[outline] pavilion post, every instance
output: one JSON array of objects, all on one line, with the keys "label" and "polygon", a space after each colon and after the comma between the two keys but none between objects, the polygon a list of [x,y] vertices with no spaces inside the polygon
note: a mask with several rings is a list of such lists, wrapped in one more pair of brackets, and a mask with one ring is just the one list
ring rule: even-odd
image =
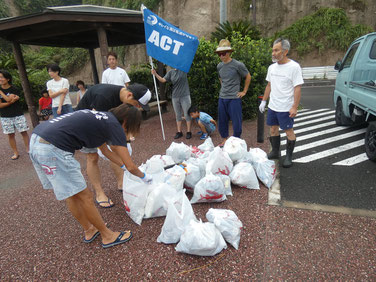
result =
[{"label": "pavilion post", "polygon": [[108,44],[106,32],[104,28],[100,26],[97,30],[99,43],[101,56],[102,60],[103,68],[103,70],[105,70],[107,65]]},{"label": "pavilion post", "polygon": [[96,64],[94,49],[92,48],[90,48],[89,51],[90,58],[93,75],[93,78],[94,84],[99,84],[99,79],[98,72]]},{"label": "pavilion post", "polygon": [[24,92],[25,98],[29,111],[29,112],[31,119],[32,124],[34,128],[39,124],[39,120],[38,116],[36,112],[36,108],[33,101],[32,97],[32,93],[29,81],[27,75],[24,61],[20,45],[18,42],[12,42],[13,52],[14,54],[21,81],[21,84]]}]

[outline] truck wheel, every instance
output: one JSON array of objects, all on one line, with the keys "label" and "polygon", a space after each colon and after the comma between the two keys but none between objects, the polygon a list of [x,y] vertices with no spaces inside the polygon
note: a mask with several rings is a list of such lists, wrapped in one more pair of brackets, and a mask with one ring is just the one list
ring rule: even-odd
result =
[{"label": "truck wheel", "polygon": [[365,146],[367,157],[372,161],[376,161],[376,122],[372,122],[368,125],[365,137]]},{"label": "truck wheel", "polygon": [[344,115],[342,101],[341,99],[338,99],[336,106],[335,115],[335,120],[336,124],[342,126],[351,125],[353,124],[352,120]]}]

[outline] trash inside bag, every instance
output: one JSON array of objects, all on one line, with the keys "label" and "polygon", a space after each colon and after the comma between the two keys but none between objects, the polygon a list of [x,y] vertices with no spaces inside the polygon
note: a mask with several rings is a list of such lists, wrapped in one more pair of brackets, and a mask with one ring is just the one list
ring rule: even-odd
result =
[{"label": "trash inside bag", "polygon": [[149,190],[151,185],[145,184],[140,178],[133,175],[125,170],[123,180],[123,197],[124,205],[126,212],[130,217],[136,224],[141,225],[144,215],[145,207]]},{"label": "trash inside bag", "polygon": [[230,158],[233,162],[238,160],[244,157],[247,152],[247,145],[245,141],[245,140],[232,136],[231,137],[227,139],[224,145],[223,150],[225,152],[227,152]]},{"label": "trash inside bag", "polygon": [[260,189],[258,180],[256,174],[252,165],[248,163],[240,163],[235,165],[230,175],[230,176],[232,183],[241,187],[251,189]]},{"label": "trash inside bag", "polygon": [[235,249],[239,249],[240,236],[243,225],[234,212],[230,210],[224,209],[216,209],[210,208],[206,215],[207,220],[215,225],[221,233],[225,240],[232,245]]},{"label": "trash inside bag", "polygon": [[165,170],[165,183],[166,183],[172,186],[177,191],[179,191],[183,189],[186,173],[185,169],[180,165],[175,165],[175,166],[169,169]]},{"label": "trash inside bag", "polygon": [[149,192],[146,203],[145,208],[144,214],[144,218],[151,218],[155,217],[166,216],[167,212],[167,200],[172,198],[176,195],[177,191],[167,183],[160,183],[158,184],[152,185],[151,191]]},{"label": "trash inside bag", "polygon": [[191,220],[189,224],[185,229],[181,236],[180,241],[175,248],[176,251],[193,255],[204,256],[213,256],[221,252],[222,250],[227,248],[227,245],[220,232],[213,223],[207,222],[203,223],[200,219],[200,221]]},{"label": "trash inside bag", "polygon": [[157,242],[167,244],[177,243],[180,239],[182,233],[183,233],[185,226],[187,226],[191,220],[197,221],[195,216],[191,205],[186,195],[185,194],[185,190],[181,190],[178,196],[177,203],[172,200],[168,201],[168,208],[166,217],[160,234],[157,239]]},{"label": "trash inside bag", "polygon": [[195,185],[193,197],[191,199],[191,203],[217,202],[221,202],[227,199],[225,192],[225,188],[222,181],[220,177],[212,174],[208,174],[203,178]]},{"label": "trash inside bag", "polygon": [[172,142],[168,149],[166,151],[166,155],[171,156],[176,164],[180,163],[188,159],[191,155],[191,151],[190,147],[183,143],[178,143]]},{"label": "trash inside bag", "polygon": [[204,152],[209,151],[213,151],[214,149],[214,145],[212,141],[211,137],[208,137],[204,142],[204,143],[198,146],[198,150],[199,149]]},{"label": "trash inside bag", "polygon": [[209,154],[208,161],[206,169],[206,174],[222,174],[229,175],[233,168],[233,163],[228,154],[218,147],[215,147],[213,151]]}]

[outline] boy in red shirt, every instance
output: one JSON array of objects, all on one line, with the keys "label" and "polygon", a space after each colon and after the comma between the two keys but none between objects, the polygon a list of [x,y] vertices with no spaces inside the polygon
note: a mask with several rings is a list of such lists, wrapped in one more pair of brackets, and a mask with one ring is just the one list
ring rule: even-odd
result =
[{"label": "boy in red shirt", "polygon": [[49,96],[48,91],[45,89],[41,91],[42,96],[39,100],[39,111],[43,119],[44,120],[48,120],[50,115],[52,115],[52,100]]}]

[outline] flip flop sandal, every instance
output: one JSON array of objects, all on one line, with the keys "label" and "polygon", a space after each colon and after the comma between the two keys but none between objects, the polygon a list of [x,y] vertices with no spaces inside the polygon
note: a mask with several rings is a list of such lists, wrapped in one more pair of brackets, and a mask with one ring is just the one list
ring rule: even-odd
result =
[{"label": "flip flop sandal", "polygon": [[16,160],[21,156],[19,155],[15,156],[14,154],[11,158],[11,160]]},{"label": "flip flop sandal", "polygon": [[85,239],[85,236],[83,240],[84,242],[85,243],[90,243],[94,241],[98,236],[100,233],[98,230],[90,239]]},{"label": "flip flop sandal", "polygon": [[[109,197],[107,201],[97,201],[96,199],[96,202],[100,207],[105,208],[110,208],[114,206],[116,204],[112,203],[114,204],[109,203],[111,202],[111,200]],[[103,206],[100,204],[107,204],[108,202],[109,206]]]},{"label": "flip flop sandal", "polygon": [[132,233],[133,232],[129,231],[130,235],[129,237],[122,240],[120,239],[123,237],[126,232],[124,231],[122,231],[115,241],[111,243],[105,244],[102,243],[102,247],[105,248],[113,247],[114,246],[124,243],[128,241],[132,238]]}]

